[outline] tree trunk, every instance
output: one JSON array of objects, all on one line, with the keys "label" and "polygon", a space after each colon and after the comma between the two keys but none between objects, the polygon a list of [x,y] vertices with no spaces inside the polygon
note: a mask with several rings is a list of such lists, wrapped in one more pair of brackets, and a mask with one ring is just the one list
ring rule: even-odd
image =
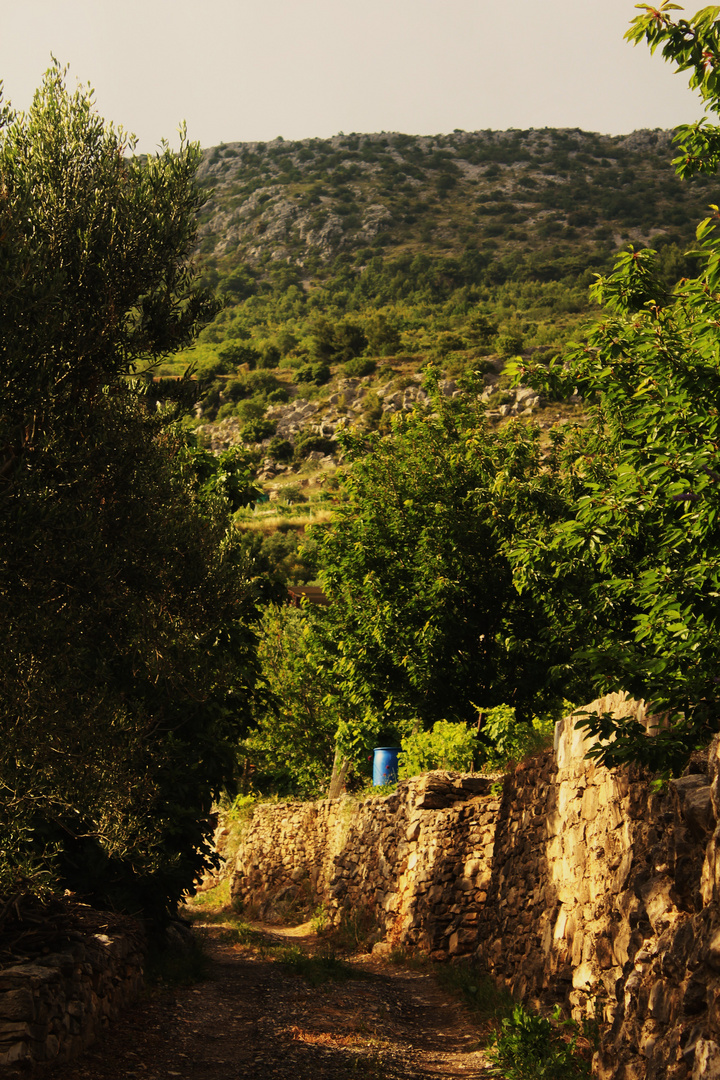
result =
[{"label": "tree trunk", "polygon": [[328,798],[332,799],[340,797],[344,790],[346,777],[350,764],[350,759],[346,757],[341,757],[339,750],[336,747],[328,794]]}]

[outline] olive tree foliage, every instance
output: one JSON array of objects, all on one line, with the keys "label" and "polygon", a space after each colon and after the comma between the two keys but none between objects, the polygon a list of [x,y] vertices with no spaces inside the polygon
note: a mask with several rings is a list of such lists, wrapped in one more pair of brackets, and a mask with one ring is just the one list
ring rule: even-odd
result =
[{"label": "olive tree foliage", "polygon": [[[720,251],[718,207],[698,227],[699,276],[681,280],[670,293],[659,276],[655,252],[630,250],[620,254],[613,272],[594,286],[594,296],[607,310],[585,338],[548,371],[524,371],[522,377],[561,395],[576,387],[585,399],[589,425],[564,442],[563,469],[575,477],[577,512],[551,531],[518,538],[514,553],[517,585],[543,595],[557,625],[575,626],[572,612],[581,601],[589,614],[576,658],[588,666],[598,690],[622,689],[647,698],[655,712],[667,714],[654,739],[637,723],[604,717],[587,722],[591,732],[605,739],[592,752],[608,765],[634,759],[660,770],[678,770],[694,747],[702,745],[719,726],[720,605]],[[677,5],[666,3],[655,9],[643,4],[627,36],[634,41],[646,41],[689,75],[711,113],[720,111],[720,7],[706,7],[691,19],[671,20]],[[674,161],[680,174],[715,170],[720,160],[720,129],[704,120],[676,132],[681,155]]]},{"label": "olive tree foliage", "polygon": [[550,708],[570,678],[564,664],[569,650],[549,629],[544,612],[529,591],[521,596],[514,585],[512,565],[506,554],[507,541],[530,519],[553,520],[570,512],[551,457],[542,464],[538,428],[515,420],[499,430],[488,425],[476,385],[468,386],[466,394],[449,401],[438,389],[436,376],[428,376],[430,396],[429,407],[396,417],[388,437],[345,433],[342,444],[349,464],[344,496],[329,525],[316,531],[319,576],[331,603],[324,628],[328,666],[348,708],[338,728],[338,745],[347,757],[363,755],[376,737],[397,739],[442,720],[477,723],[477,701],[489,708],[506,703],[528,720],[533,712]]},{"label": "olive tree foliage", "polygon": [[200,195],[193,181],[200,151],[184,139],[177,155],[166,147],[147,161],[129,155],[132,143],[97,116],[87,90],[67,91],[64,72],[55,65],[47,74],[26,115],[4,107],[0,121],[0,634],[3,645],[0,694],[0,891],[11,900],[51,874],[56,882],[95,902],[162,915],[192,883],[209,856],[211,799],[232,771],[235,744],[254,675],[252,644],[246,624],[242,566],[229,525],[232,502],[242,502],[243,462],[227,460],[217,472],[182,432],[173,412],[148,407],[138,375],[171,350],[189,343],[216,305],[192,284],[191,254]]}]

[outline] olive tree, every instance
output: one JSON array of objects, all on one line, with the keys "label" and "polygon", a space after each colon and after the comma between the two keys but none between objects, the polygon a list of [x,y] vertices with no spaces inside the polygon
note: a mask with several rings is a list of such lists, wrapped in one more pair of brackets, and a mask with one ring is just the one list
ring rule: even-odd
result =
[{"label": "olive tree", "polygon": [[0,120],[0,614],[3,662],[0,666],[0,885],[5,895],[22,892],[35,867],[50,868],[57,882],[96,902],[162,915],[192,883],[209,856],[211,800],[232,769],[233,751],[254,671],[240,558],[229,525],[229,490],[242,501],[226,465],[217,473],[182,432],[173,410],[160,410],[143,396],[143,375],[165,354],[186,345],[216,308],[213,299],[193,287],[192,253],[197,209],[203,201],[194,181],[200,150],[182,137],[180,150],[142,159],[132,155],[132,141],[97,116],[87,90],[67,91],[65,73],[54,65],[25,115],[4,106]]}]

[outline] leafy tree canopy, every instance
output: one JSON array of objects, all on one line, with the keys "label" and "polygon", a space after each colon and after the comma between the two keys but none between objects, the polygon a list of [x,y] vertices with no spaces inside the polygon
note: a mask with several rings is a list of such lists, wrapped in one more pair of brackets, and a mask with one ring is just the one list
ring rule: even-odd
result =
[{"label": "leafy tree canopy", "polygon": [[27,115],[4,108],[0,117],[0,611],[4,657],[0,673],[0,812],[6,844],[0,851],[0,878],[4,900],[14,900],[49,867],[57,883],[97,902],[163,917],[209,858],[211,798],[233,769],[233,750],[254,676],[252,643],[246,621],[242,562],[228,527],[230,510],[253,494],[244,462],[235,454],[217,463],[184,436],[173,408],[159,412],[137,374],[191,339],[217,307],[192,284],[191,254],[201,196],[193,182],[200,151],[184,139],[177,155],[166,147],[147,161],[127,155],[133,143],[98,117],[86,89],[69,93],[57,64],[48,72]]},{"label": "leafy tree canopy", "polygon": [[[648,699],[656,712],[670,714],[653,740],[640,725],[604,718],[588,724],[602,738],[617,737],[592,751],[609,765],[634,758],[660,769],[679,769],[690,751],[718,728],[720,552],[720,335],[720,245],[717,206],[697,230],[700,273],[669,290],[659,274],[655,252],[629,250],[618,258],[613,273],[597,282],[593,294],[608,310],[586,338],[547,371],[523,372],[523,377],[556,394],[578,389],[587,401],[589,424],[565,442],[563,467],[576,485],[576,515],[544,535],[517,537],[515,548],[517,584],[543,594],[559,625],[578,627],[574,613],[582,606],[593,615],[583,626],[584,647],[577,655],[589,668],[599,689],[624,689]],[[710,111],[720,111],[718,68],[720,7],[705,8],[690,20],[671,21],[676,5],[666,3],[637,17],[628,35],[634,41],[646,40],[690,75]],[[702,121],[677,132],[682,153],[675,163],[680,173],[714,170],[720,160],[720,129]]]},{"label": "leafy tree canopy", "polygon": [[390,436],[345,434],[343,444],[350,463],[343,500],[328,527],[316,531],[321,581],[331,602],[326,626],[327,646],[335,682],[351,705],[351,720],[340,723],[339,742],[345,753],[356,753],[380,733],[396,737],[441,720],[475,721],[477,700],[489,707],[509,702],[527,719],[536,708],[550,706],[561,689],[547,674],[550,667],[568,680],[563,663],[569,650],[556,640],[548,653],[545,615],[531,594],[518,595],[505,549],[508,538],[534,518],[554,520],[569,513],[553,464],[541,465],[538,430],[518,421],[494,431],[486,423],[475,385],[457,400],[444,397],[430,375],[431,406],[397,418]]}]

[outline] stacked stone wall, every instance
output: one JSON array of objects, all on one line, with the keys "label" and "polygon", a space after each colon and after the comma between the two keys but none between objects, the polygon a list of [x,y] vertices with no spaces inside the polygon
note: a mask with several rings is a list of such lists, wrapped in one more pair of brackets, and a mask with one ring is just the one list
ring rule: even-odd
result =
[{"label": "stacked stone wall", "polygon": [[74,934],[60,952],[45,955],[30,963],[21,963],[0,970],[0,1066],[30,1066],[37,1063],[64,1062],[72,1059],[93,1042],[97,1036],[141,991],[143,983],[144,943],[140,935],[124,933],[117,935],[95,934],[88,936]]},{"label": "stacked stone wall", "polygon": [[[425,949],[435,960],[473,960],[519,997],[545,1009],[559,1003],[577,1018],[596,1016],[603,1024],[603,1039],[593,1069],[604,1080],[681,1080],[720,1077],[720,829],[720,745],[712,746],[708,763],[698,759],[686,775],[661,788],[635,768],[608,770],[589,762],[582,729],[571,716],[557,726],[555,747],[520,765],[499,785],[490,778],[436,772],[402,783],[391,797],[259,807],[238,853],[232,888],[234,897],[267,910],[274,898],[303,888],[309,903],[323,903],[335,923],[365,910],[378,927],[380,951],[400,945]],[[592,704],[594,709],[644,717],[642,705],[615,695]]]}]

